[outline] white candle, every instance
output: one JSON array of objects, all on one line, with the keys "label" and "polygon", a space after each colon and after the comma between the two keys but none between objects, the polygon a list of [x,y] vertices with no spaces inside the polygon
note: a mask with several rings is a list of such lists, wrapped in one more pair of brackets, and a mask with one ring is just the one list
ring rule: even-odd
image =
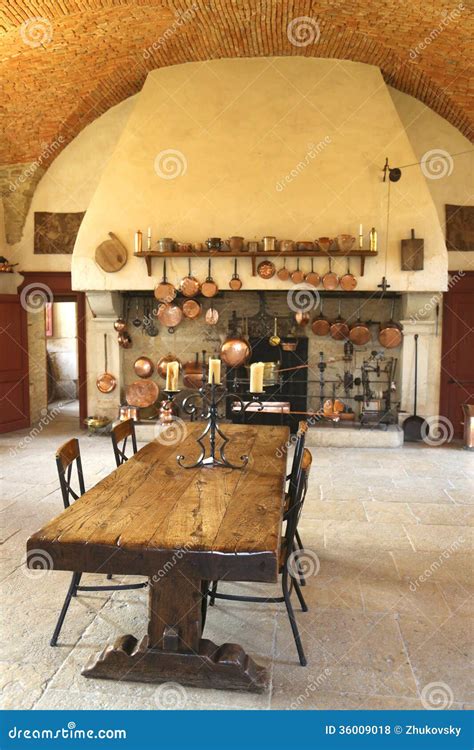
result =
[{"label": "white candle", "polygon": [[217,358],[209,358],[208,367],[208,381],[211,385],[213,381],[216,385],[221,384],[221,360]]},{"label": "white candle", "polygon": [[250,393],[255,394],[263,392],[264,362],[257,362],[250,365]]},{"label": "white candle", "polygon": [[165,390],[170,391],[178,391],[179,363],[176,361],[172,361],[167,363],[166,372],[166,381]]},{"label": "white candle", "polygon": [[363,249],[363,227],[362,222],[359,227],[359,248],[362,249]]},{"label": "white candle", "polygon": [[152,237],[151,231],[151,227],[148,227],[147,238],[147,246],[148,250],[151,250],[151,235]]},{"label": "white candle", "polygon": [[140,253],[142,250],[142,233],[139,229],[135,232],[134,243],[134,249],[135,253]]}]

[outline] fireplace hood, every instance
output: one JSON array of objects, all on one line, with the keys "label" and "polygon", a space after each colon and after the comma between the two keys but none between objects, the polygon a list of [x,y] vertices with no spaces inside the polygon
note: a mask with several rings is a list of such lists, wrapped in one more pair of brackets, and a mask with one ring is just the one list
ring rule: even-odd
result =
[{"label": "fireplace hood", "polygon": [[[366,260],[364,277],[358,279],[358,291],[375,290],[385,274],[393,291],[438,291],[447,288],[447,254],[442,231],[423,173],[417,168],[405,170],[399,183],[382,182],[382,170],[387,156],[392,165],[412,164],[417,160],[378,67],[358,63],[299,57],[218,60],[168,67],[150,72],[126,126],[99,183],[79,231],[72,259],[73,289],[102,291],[152,289],[163,275],[161,258],[152,259],[152,276],[148,277],[145,260],[133,256],[135,230],[141,229],[146,245],[147,228],[151,226],[153,241],[164,236],[191,243],[203,242],[207,237],[241,235],[250,241],[267,235],[298,240],[349,233],[357,235],[361,223],[366,237],[373,225],[379,233],[379,254]],[[112,231],[128,249],[128,262],[116,273],[105,273],[94,261],[96,247],[107,238]],[[400,239],[408,238],[412,227],[425,242],[424,271],[400,271]],[[250,258],[238,262],[244,289],[286,289],[292,283],[252,276]],[[233,261],[224,254],[213,261],[212,273],[221,288],[226,288],[233,271]],[[176,282],[187,273],[187,260],[170,258],[166,267],[171,281]],[[193,274],[203,280],[207,274],[207,261],[193,258]],[[334,270],[342,274],[348,269],[345,258],[336,261]],[[317,258],[314,265],[322,273],[328,268],[327,259]],[[354,260],[351,270],[358,275],[359,264]],[[309,270],[309,259],[304,259],[303,268]]]}]

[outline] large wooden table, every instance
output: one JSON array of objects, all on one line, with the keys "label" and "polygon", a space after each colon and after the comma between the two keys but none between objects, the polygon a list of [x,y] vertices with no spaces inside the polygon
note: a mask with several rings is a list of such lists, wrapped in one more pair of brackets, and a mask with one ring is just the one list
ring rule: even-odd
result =
[{"label": "large wooden table", "polygon": [[249,454],[249,465],[242,470],[218,468],[186,469],[177,466],[176,453],[183,453],[189,461],[199,455],[195,439],[203,425],[189,425],[186,440],[177,446],[166,446],[156,442],[149,443],[131,459],[100,482],[60,515],[30,537],[27,550],[43,550],[52,557],[54,569],[119,574],[137,574],[149,577],[149,613],[148,634],[139,642],[131,635],[121,636],[113,646],[108,646],[83,672],[84,676],[157,682],[171,680],[190,685],[262,691],[267,686],[267,670],[255,663],[237,644],[216,645],[202,636],[202,592],[211,580],[273,582],[277,580],[286,465],[286,445],[289,435],[287,427],[225,425],[225,431],[231,439],[227,451],[229,460],[238,460],[242,454]]}]

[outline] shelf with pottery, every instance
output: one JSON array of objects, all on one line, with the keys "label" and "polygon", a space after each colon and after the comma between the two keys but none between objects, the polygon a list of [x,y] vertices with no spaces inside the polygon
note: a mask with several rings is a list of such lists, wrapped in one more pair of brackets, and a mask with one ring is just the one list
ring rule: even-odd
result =
[{"label": "shelf with pottery", "polygon": [[314,250],[272,251],[260,251],[256,252],[224,250],[190,250],[185,252],[181,251],[168,251],[144,250],[134,253],[134,257],[145,258],[148,276],[152,276],[152,259],[157,257],[166,258],[191,258],[195,259],[202,258],[235,258],[250,259],[252,263],[252,275],[257,276],[256,263],[257,258],[271,257],[298,258],[324,258],[328,259],[347,258],[360,258],[360,277],[364,276],[366,258],[377,257],[378,252],[367,249],[355,249],[348,252],[336,251],[327,252],[319,249]]}]

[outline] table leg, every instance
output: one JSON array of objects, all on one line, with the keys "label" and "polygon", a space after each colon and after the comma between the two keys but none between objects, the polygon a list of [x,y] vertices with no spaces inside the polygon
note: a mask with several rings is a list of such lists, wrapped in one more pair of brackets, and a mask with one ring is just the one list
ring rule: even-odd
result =
[{"label": "table leg", "polygon": [[85,677],[152,682],[174,681],[184,685],[261,692],[268,686],[268,674],[265,668],[256,664],[239,645],[229,643],[219,646],[207,639],[202,638],[202,605],[201,580],[190,576],[176,565],[162,577],[156,576],[149,580],[149,614],[148,633],[139,643],[133,635],[120,636],[112,646],[107,646],[101,654],[87,665],[82,673]]}]

